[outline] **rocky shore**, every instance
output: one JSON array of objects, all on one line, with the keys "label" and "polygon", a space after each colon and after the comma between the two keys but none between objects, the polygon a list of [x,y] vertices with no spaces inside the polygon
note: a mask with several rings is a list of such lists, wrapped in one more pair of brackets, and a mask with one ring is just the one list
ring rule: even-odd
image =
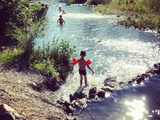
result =
[{"label": "rocky shore", "polygon": [[64,110],[58,107],[57,101],[55,101],[55,99],[56,95],[52,91],[45,89],[41,90],[41,92],[39,92],[33,89],[32,85],[36,85],[42,82],[47,78],[43,76],[42,75],[30,72],[26,70],[27,71],[22,71],[18,72],[13,69],[9,69],[11,70],[6,69],[0,65],[0,112],[0,116],[1,120],[21,120],[71,120],[75,119],[64,112]]}]

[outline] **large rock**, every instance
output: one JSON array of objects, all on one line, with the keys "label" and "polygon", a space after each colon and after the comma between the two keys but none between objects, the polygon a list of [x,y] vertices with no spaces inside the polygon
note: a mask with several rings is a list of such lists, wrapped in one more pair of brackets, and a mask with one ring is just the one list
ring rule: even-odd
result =
[{"label": "large rock", "polygon": [[22,118],[15,110],[6,104],[1,104],[0,107],[0,120],[23,120],[20,118]]}]

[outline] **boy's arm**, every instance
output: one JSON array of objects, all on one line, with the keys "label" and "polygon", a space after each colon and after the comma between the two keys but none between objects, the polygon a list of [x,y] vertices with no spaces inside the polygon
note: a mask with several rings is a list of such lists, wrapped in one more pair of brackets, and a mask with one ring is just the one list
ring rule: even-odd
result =
[{"label": "boy's arm", "polygon": [[87,67],[91,70],[94,75],[94,72],[92,68],[88,65]]}]

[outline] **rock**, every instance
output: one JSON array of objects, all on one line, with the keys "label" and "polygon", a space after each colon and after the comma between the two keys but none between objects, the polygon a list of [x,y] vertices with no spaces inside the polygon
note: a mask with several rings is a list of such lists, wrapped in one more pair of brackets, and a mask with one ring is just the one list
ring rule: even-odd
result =
[{"label": "rock", "polygon": [[160,69],[155,69],[152,71],[156,74],[160,74]]},{"label": "rock", "polygon": [[128,85],[124,82],[119,82],[119,85],[121,86],[125,86]]},{"label": "rock", "polygon": [[132,81],[128,81],[128,85],[131,85],[135,82],[131,80]]},{"label": "rock", "polygon": [[65,107],[67,107],[71,105],[69,102],[65,101],[64,104]]},{"label": "rock", "polygon": [[68,114],[71,113],[72,114],[75,110],[71,105],[69,106],[67,106],[65,110]]},{"label": "rock", "polygon": [[29,84],[34,90],[40,92],[44,89],[44,85],[41,83],[32,83],[34,84]]},{"label": "rock", "polygon": [[1,119],[0,120],[15,120],[19,119],[19,120],[23,117],[21,116],[12,108],[6,104],[1,104],[0,107],[0,117]]},{"label": "rock", "polygon": [[96,94],[97,90],[97,88],[95,87],[91,88],[89,91],[89,95],[92,94]]},{"label": "rock", "polygon": [[112,92],[110,93],[114,92],[114,89],[106,87],[105,87],[101,88],[101,89],[108,92]]},{"label": "rock", "polygon": [[109,77],[110,78],[106,78],[104,81],[104,83],[106,83],[110,82],[111,78]]},{"label": "rock", "polygon": [[160,67],[159,64],[154,64],[154,68],[158,69]]},{"label": "rock", "polygon": [[114,88],[114,86],[107,83],[105,83],[104,86],[108,86]]},{"label": "rock", "polygon": [[96,96],[96,94],[89,94],[89,98],[92,99],[94,99]]},{"label": "rock", "polygon": [[48,79],[46,79],[43,83],[43,85],[48,89],[53,91],[58,90],[60,86],[60,82],[61,82],[58,77],[54,76],[56,77],[52,77]]},{"label": "rock", "polygon": [[105,98],[105,91],[99,91],[97,94],[98,97],[101,98]]},{"label": "rock", "polygon": [[81,99],[86,97],[85,93],[81,92],[75,92],[74,94],[74,98],[78,98]]},{"label": "rock", "polygon": [[75,100],[78,99],[73,95],[71,94],[69,95],[70,99],[70,103]]},{"label": "rock", "polygon": [[136,83],[140,85],[141,82],[144,81],[144,77],[142,76],[138,77],[137,77],[136,81],[138,82]]},{"label": "rock", "polygon": [[89,98],[91,99],[95,98],[97,92],[97,88],[95,87],[94,87],[90,89],[89,92]]}]

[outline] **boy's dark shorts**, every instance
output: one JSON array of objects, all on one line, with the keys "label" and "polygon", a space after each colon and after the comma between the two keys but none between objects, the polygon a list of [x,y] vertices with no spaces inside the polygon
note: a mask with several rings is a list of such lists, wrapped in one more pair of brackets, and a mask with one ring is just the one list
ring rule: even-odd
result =
[{"label": "boy's dark shorts", "polygon": [[86,75],[86,70],[79,70],[79,74],[82,75]]}]

